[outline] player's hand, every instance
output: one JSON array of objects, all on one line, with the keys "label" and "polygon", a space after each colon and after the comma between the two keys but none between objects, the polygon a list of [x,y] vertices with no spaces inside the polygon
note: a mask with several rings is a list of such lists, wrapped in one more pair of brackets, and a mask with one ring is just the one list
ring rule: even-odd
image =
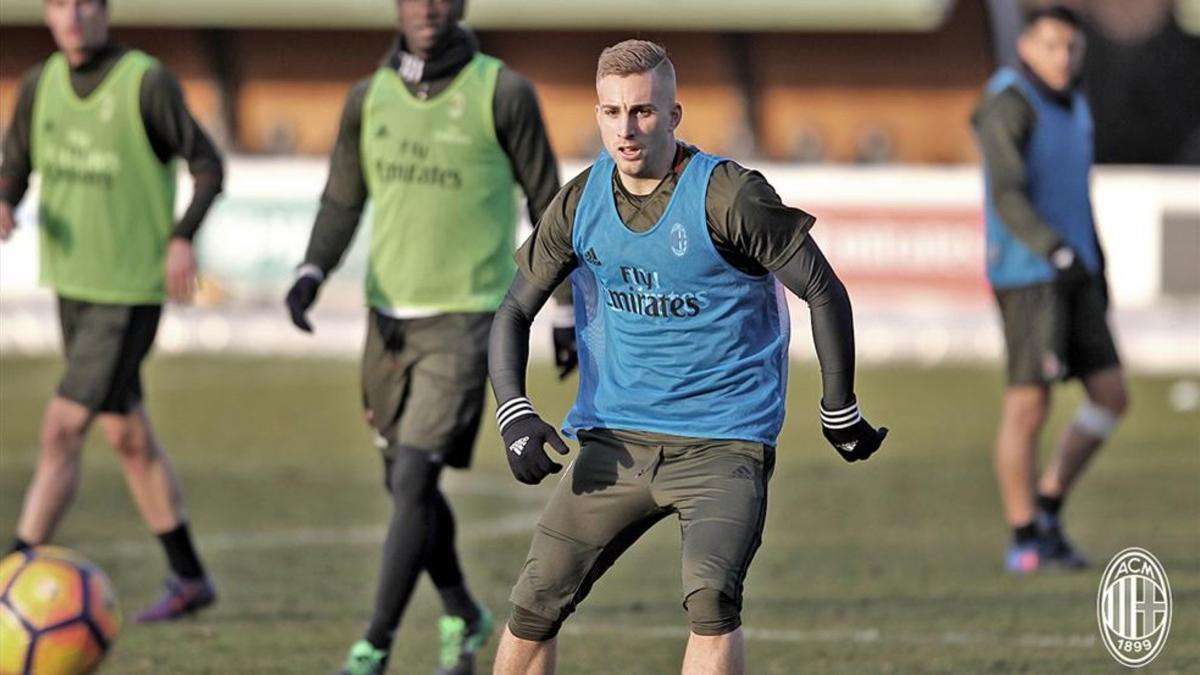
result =
[{"label": "player's hand", "polygon": [[554,348],[555,362],[560,380],[564,379],[578,366],[578,358],[575,329],[571,327],[553,327],[552,334]]},{"label": "player's hand", "polygon": [[1073,249],[1065,245],[1061,245],[1050,253],[1050,261],[1055,271],[1055,284],[1066,290],[1073,290],[1079,287],[1089,280],[1091,274]]},{"label": "player's hand", "polygon": [[0,241],[7,241],[10,237],[16,226],[12,207],[7,201],[0,201]]},{"label": "player's hand", "polygon": [[192,241],[176,237],[168,243],[165,272],[166,280],[166,286],[169,298],[174,301],[184,303],[189,302],[195,293],[197,281],[197,268]]},{"label": "player's hand", "polygon": [[315,302],[321,282],[317,277],[306,274],[300,274],[285,297],[285,303],[288,309],[291,320],[296,327],[305,332],[312,333],[313,329],[306,316],[309,309]]},{"label": "player's hand", "polygon": [[497,411],[497,418],[506,451],[506,456],[513,475],[521,483],[532,485],[539,484],[546,476],[560,472],[563,466],[551,460],[543,447],[548,444],[561,455],[566,455],[569,451],[568,447],[553,428],[539,417],[527,398],[519,397],[503,403]]},{"label": "player's hand", "polygon": [[861,415],[855,399],[849,405],[837,410],[828,410],[822,401],[820,411],[823,433],[825,437],[846,462],[866,460],[879,449],[888,433],[888,428],[882,427],[876,430]]}]

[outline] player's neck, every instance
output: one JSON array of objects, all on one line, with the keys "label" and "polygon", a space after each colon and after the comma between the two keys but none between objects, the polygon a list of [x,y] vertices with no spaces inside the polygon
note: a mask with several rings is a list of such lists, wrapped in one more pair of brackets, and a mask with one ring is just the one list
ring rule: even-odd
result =
[{"label": "player's neck", "polygon": [[642,176],[633,176],[617,170],[618,176],[621,184],[628,193],[640,197],[651,194],[673,170],[681,150],[680,144],[672,142],[673,151],[669,154],[664,153],[662,158]]},{"label": "player's neck", "polygon": [[86,66],[95,60],[97,56],[107,51],[110,43],[106,42],[101,45],[81,48],[73,50],[62,50],[63,53],[71,69],[78,70]]},{"label": "player's neck", "polygon": [[624,189],[632,195],[640,197],[648,195],[652,193],[667,175],[667,171],[665,170],[650,177],[634,177],[618,171],[619,178]]}]

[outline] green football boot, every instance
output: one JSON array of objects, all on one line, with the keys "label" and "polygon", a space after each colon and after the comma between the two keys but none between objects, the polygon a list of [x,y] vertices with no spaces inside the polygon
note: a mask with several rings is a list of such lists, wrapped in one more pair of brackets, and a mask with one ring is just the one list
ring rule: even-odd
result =
[{"label": "green football boot", "polygon": [[364,639],[357,642],[351,647],[343,667],[337,675],[381,675],[385,672],[388,658],[388,652],[375,648],[371,643]]},{"label": "green football boot", "polygon": [[493,629],[494,619],[491,613],[484,607],[479,607],[480,611],[479,618],[469,625],[463,618],[455,616],[442,616],[439,621],[439,629],[441,645],[438,668],[435,675],[474,675],[474,658],[479,649],[485,644]]}]

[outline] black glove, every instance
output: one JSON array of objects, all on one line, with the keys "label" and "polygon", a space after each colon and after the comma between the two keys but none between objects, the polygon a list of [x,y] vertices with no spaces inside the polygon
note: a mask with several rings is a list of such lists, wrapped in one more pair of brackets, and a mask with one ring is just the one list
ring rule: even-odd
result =
[{"label": "black glove", "polygon": [[879,449],[888,432],[887,428],[882,427],[876,430],[861,415],[856,400],[852,400],[849,406],[833,411],[827,410],[822,401],[820,411],[823,434],[846,462],[866,460]]},{"label": "black glove", "polygon": [[1080,287],[1091,278],[1091,274],[1073,249],[1065,245],[1060,245],[1051,252],[1049,259],[1055,271],[1055,283],[1064,289],[1070,291]]},{"label": "black glove", "polygon": [[501,435],[506,448],[506,456],[513,475],[521,483],[533,485],[540,483],[546,476],[560,472],[563,466],[551,460],[543,446],[549,443],[560,455],[566,455],[570,450],[553,428],[539,417],[527,398],[519,397],[508,401],[498,407],[497,417]]},{"label": "black glove", "polygon": [[558,369],[559,380],[565,379],[578,365],[578,358],[575,329],[571,327],[554,327],[552,333],[555,359],[555,363]]},{"label": "black glove", "polygon": [[300,275],[286,294],[285,303],[289,311],[292,322],[300,330],[311,333],[313,329],[305,315],[315,301],[321,282],[313,276]]}]

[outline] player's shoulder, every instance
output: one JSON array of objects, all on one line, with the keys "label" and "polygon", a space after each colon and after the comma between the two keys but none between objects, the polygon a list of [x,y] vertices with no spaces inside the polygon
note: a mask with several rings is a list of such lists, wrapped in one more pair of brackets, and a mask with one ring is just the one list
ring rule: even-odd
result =
[{"label": "player's shoulder", "polygon": [[360,99],[365,96],[375,80],[375,75],[373,74],[368,76],[361,78],[353,83],[347,93],[347,100]]},{"label": "player's shoulder", "polygon": [[360,118],[362,114],[364,103],[375,79],[375,75],[371,74],[356,81],[347,92],[344,102],[343,109],[343,118],[349,117]]},{"label": "player's shoulder", "polygon": [[972,121],[976,126],[987,121],[998,121],[1009,122],[1031,118],[1034,113],[1032,106],[1020,86],[1015,83],[1010,83],[993,91],[985,91],[981,98],[977,107],[972,116]]},{"label": "player's shoulder", "polygon": [[569,180],[560,188],[553,201],[558,206],[550,208],[567,219],[566,225],[570,226],[579,203],[582,199],[593,166],[589,165]]},{"label": "player's shoulder", "polygon": [[47,58],[32,65],[23,72],[20,79],[19,91],[23,93],[35,89],[45,69],[50,57]]},{"label": "player's shoulder", "polygon": [[503,98],[536,99],[535,89],[531,81],[522,73],[514,69],[501,61],[498,69],[495,90],[495,96]]},{"label": "player's shoulder", "polygon": [[564,184],[559,193],[571,193],[582,192],[585,186],[595,165],[589,165],[582,170]]},{"label": "player's shoulder", "polygon": [[741,186],[749,182],[760,181],[765,182],[765,179],[759,171],[749,168],[730,158],[721,157],[719,161],[713,170],[713,179],[727,182]]},{"label": "player's shoulder", "polygon": [[132,56],[141,60],[145,68],[142,81],[144,87],[181,89],[181,86],[177,77],[162,63],[151,55],[140,51],[135,52],[131,51]]},{"label": "player's shoulder", "polygon": [[762,173],[755,169],[747,167],[732,159],[723,158],[713,170],[709,185],[710,204],[715,201],[731,207],[737,202],[737,198],[741,193],[767,190],[774,193],[774,189],[769,183]]}]

